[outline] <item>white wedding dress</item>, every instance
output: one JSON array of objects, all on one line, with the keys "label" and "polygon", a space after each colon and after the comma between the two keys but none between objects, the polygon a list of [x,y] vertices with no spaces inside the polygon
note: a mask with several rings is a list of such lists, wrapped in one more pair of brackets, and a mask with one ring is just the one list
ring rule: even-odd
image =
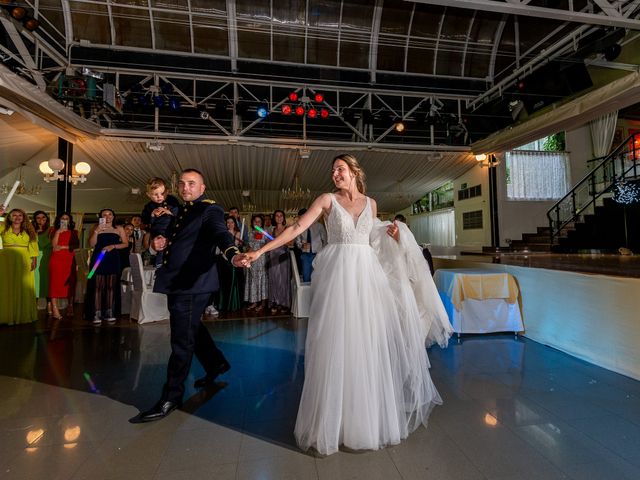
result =
[{"label": "white wedding dress", "polygon": [[[373,218],[369,198],[360,216],[355,220],[332,196],[332,209],[326,220],[328,244],[315,258],[312,282],[312,296],[305,353],[305,380],[294,433],[299,446],[304,450],[314,447],[321,454],[333,454],[342,445],[354,450],[375,449],[398,443],[421,424],[426,424],[431,408],[442,401],[431,379],[425,343],[432,326],[425,324],[424,309],[418,306],[409,276],[392,286],[371,242],[382,252],[391,248],[380,236],[386,227]],[[437,314],[429,313],[430,322],[436,317],[438,324],[449,324],[436,292]],[[406,262],[407,255],[398,243],[392,240],[397,251],[387,270],[394,264]],[[439,343],[446,344],[451,327],[438,326],[441,333]],[[428,268],[422,257],[424,271]]]}]

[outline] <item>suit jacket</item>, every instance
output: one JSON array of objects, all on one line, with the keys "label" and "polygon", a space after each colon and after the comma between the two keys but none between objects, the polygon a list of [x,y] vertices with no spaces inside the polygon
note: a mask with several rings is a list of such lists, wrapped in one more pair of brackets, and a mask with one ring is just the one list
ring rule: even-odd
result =
[{"label": "suit jacket", "polygon": [[322,249],[327,243],[327,235],[326,230],[323,224],[316,221],[309,228],[307,233],[307,231],[296,237],[295,241],[295,245],[300,249],[302,249],[302,244],[307,242],[308,237],[308,233],[310,231],[311,243],[311,248],[313,253],[319,253]]},{"label": "suit jacket", "polygon": [[226,228],[223,209],[212,201],[205,199],[203,195],[195,201],[185,203],[174,218],[167,232],[168,245],[163,254],[163,265],[158,269],[154,286],[154,291],[167,294],[196,294],[213,292],[219,288],[215,251],[217,246],[228,261],[239,251],[235,246],[233,237]]}]

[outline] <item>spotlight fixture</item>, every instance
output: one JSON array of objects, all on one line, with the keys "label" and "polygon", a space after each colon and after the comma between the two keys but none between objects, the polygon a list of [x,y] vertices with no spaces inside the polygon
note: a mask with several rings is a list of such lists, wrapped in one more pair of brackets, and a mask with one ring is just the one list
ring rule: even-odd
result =
[{"label": "spotlight fixture", "polygon": [[299,116],[303,116],[305,112],[305,108],[300,105],[295,108],[295,114]]},{"label": "spotlight fixture", "polygon": [[27,17],[23,20],[23,24],[26,29],[30,31],[34,31],[38,28],[40,24],[39,21],[31,17]]},{"label": "spotlight fixture", "polygon": [[175,111],[179,110],[181,105],[180,101],[176,98],[171,98],[169,101],[169,105],[170,109]]},{"label": "spotlight fixture", "polygon": [[209,113],[205,110],[201,110],[199,114],[200,118],[204,120],[208,120],[209,118]]},{"label": "spotlight fixture", "polygon": [[320,114],[321,118],[326,119],[329,117],[329,113],[328,109],[324,108],[323,107],[320,111]]},{"label": "spotlight fixture", "polygon": [[324,97],[323,94],[319,93],[316,93],[314,98],[317,103],[320,103],[324,101]]},{"label": "spotlight fixture", "polygon": [[397,133],[402,133],[404,132],[406,128],[405,124],[401,121],[399,121],[395,123],[394,128]]},{"label": "spotlight fixture", "polygon": [[27,14],[27,10],[23,7],[16,6],[11,9],[10,15],[16,20],[22,20]]},{"label": "spotlight fixture", "polygon": [[165,101],[163,97],[159,95],[153,97],[153,99],[155,107],[159,108],[163,108],[165,105]]},{"label": "spotlight fixture", "polygon": [[309,118],[316,118],[318,114],[318,110],[312,107],[311,107],[307,113]]},{"label": "spotlight fixture", "polygon": [[281,109],[283,115],[289,115],[292,113],[292,109],[290,105],[284,104]]},{"label": "spotlight fixture", "polygon": [[268,112],[268,107],[265,105],[259,105],[257,108],[256,113],[259,118],[264,118],[267,116]]},{"label": "spotlight fixture", "polygon": [[288,97],[290,101],[294,102],[298,101],[298,96],[297,92],[291,92]]}]

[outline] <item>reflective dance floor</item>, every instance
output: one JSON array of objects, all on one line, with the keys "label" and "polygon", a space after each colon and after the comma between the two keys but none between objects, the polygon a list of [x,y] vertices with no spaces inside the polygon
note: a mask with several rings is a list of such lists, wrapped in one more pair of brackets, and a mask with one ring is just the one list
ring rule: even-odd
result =
[{"label": "reflective dance floor", "polygon": [[432,375],[445,403],[434,410],[428,428],[421,428],[399,445],[375,452],[342,452],[322,459],[297,450],[292,434],[303,380],[305,321],[284,317],[251,318],[206,322],[233,366],[211,390],[196,392],[190,385],[204,372],[194,361],[184,406],[162,421],[140,425],[129,424],[128,419],[157,400],[164,379],[168,348],[168,323],[140,326],[124,321],[96,328],[76,320],[63,320],[55,324],[42,320],[35,326],[0,327],[0,479],[189,479],[364,479],[491,480],[572,479],[640,479],[640,382],[591,365],[532,341],[507,335],[464,336],[446,349],[431,348]]}]

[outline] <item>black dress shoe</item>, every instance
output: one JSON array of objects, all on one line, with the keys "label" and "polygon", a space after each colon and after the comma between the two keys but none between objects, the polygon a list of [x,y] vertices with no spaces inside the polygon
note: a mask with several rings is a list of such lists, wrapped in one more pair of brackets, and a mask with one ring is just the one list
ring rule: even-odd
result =
[{"label": "black dress shoe", "polygon": [[203,388],[213,384],[218,376],[223,374],[227,372],[231,367],[229,363],[225,359],[218,367],[217,371],[213,374],[208,374],[201,378],[196,380],[194,383],[194,388]]},{"label": "black dress shoe", "polygon": [[170,414],[173,410],[177,409],[180,405],[179,403],[171,401],[159,401],[155,406],[148,410],[137,415],[129,420],[130,423],[145,423],[155,421],[164,418]]}]

